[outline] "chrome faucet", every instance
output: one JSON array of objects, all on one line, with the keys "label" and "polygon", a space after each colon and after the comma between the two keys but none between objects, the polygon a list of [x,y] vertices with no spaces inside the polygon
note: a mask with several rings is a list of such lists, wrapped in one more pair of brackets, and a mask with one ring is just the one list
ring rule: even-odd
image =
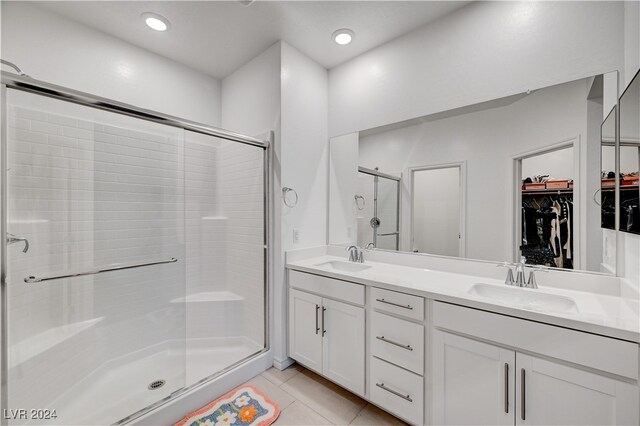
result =
[{"label": "chrome faucet", "polygon": [[364,263],[364,255],[361,249],[354,245],[352,245],[345,249],[349,251],[349,261],[352,262],[360,263]]},{"label": "chrome faucet", "polygon": [[525,270],[526,260],[523,256],[516,266],[515,269],[516,274],[515,285],[519,287],[525,287],[526,283],[525,278]]},{"label": "chrome faucet", "polygon": [[[504,263],[496,266],[501,267],[507,267],[507,276],[505,280],[505,284],[520,287],[536,289],[538,288],[537,282],[535,276],[535,272],[549,272],[541,266],[534,267],[530,272],[527,280],[524,279],[526,274],[525,269],[529,265],[526,265],[526,260],[523,256],[520,261],[516,264],[504,262]],[[515,279],[511,267],[515,267],[516,278]]]},{"label": "chrome faucet", "polygon": [[23,253],[27,253],[29,249],[29,243],[26,237],[19,237],[9,233],[7,233],[6,242],[7,240],[7,245],[10,245],[15,243],[22,242],[24,243],[24,247],[22,251]]},{"label": "chrome faucet", "polygon": [[370,250],[375,249],[375,244],[372,242],[368,243],[365,247],[365,250]]}]

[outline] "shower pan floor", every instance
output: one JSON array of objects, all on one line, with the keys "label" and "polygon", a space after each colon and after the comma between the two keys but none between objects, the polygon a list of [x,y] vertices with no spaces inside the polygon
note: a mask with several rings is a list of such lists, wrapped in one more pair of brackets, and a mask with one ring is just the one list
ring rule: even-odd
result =
[{"label": "shower pan floor", "polygon": [[[264,347],[246,337],[187,339],[186,344],[186,351],[180,347],[185,343],[175,341],[162,343],[122,357],[104,364],[73,388],[60,397],[50,408],[57,410],[58,417],[53,424],[66,425],[101,425],[114,423],[168,396],[184,387],[192,385],[260,351]],[[148,388],[152,383],[161,380],[165,381],[163,385],[152,390]]]}]

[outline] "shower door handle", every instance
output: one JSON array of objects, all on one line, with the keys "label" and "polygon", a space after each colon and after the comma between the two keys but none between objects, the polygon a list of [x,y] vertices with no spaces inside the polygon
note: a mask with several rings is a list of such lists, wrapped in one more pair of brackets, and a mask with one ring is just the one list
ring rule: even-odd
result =
[{"label": "shower door handle", "polygon": [[178,258],[169,258],[171,259],[150,262],[130,264],[114,264],[105,266],[94,270],[58,275],[39,277],[31,275],[23,279],[25,283],[36,283],[53,280],[100,274],[100,273],[124,270],[148,266],[178,262]]}]

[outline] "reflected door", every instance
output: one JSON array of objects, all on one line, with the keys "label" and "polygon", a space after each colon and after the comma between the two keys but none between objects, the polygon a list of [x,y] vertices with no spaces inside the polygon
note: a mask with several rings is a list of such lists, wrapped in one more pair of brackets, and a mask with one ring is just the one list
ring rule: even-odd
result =
[{"label": "reflected door", "polygon": [[417,252],[458,257],[464,255],[461,251],[461,166],[433,168],[413,171],[412,182],[412,251]]},{"label": "reflected door", "polygon": [[[164,398],[185,385],[185,294],[183,130],[18,91],[8,90],[8,115],[7,154],[3,166],[6,172],[7,246],[4,290],[7,303],[8,352],[8,409],[55,409],[55,417],[48,418],[46,424],[76,425],[112,424]],[[26,419],[9,419],[9,424],[24,424]]]}]

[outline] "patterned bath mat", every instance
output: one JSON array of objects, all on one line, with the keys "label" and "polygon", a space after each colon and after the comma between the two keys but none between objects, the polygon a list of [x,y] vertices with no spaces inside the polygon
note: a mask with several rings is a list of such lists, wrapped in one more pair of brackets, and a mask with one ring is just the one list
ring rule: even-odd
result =
[{"label": "patterned bath mat", "polygon": [[189,414],[173,426],[268,426],[276,420],[280,413],[280,407],[259,390],[251,385],[244,385],[217,399],[201,409]]}]

